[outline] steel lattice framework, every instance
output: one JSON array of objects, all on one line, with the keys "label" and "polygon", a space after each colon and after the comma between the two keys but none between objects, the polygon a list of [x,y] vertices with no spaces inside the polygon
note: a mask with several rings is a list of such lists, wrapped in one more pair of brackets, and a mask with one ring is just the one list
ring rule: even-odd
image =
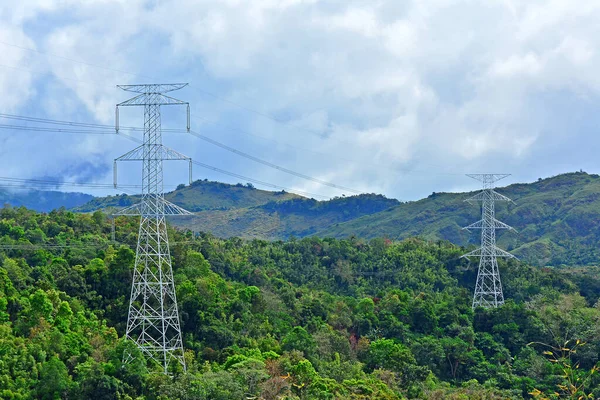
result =
[{"label": "steel lattice framework", "polygon": [[479,257],[480,259],[472,307],[494,308],[504,304],[504,298],[500,276],[498,268],[497,257],[516,258],[512,255],[496,246],[496,229],[514,230],[513,228],[495,218],[495,201],[513,202],[509,198],[500,194],[493,190],[495,182],[510,175],[508,174],[468,174],[466,175],[483,183],[483,190],[466,201],[472,204],[482,202],[482,219],[462,229],[481,229],[481,247],[463,256],[464,257]]},{"label": "steel lattice framework", "polygon": [[[124,90],[140,94],[116,106],[116,127],[117,133],[119,128],[119,106],[144,106],[144,136],[142,145],[115,160],[115,188],[117,184],[116,165],[118,161],[142,161],[142,198],[139,203],[120,211],[115,215],[140,215],[140,223],[126,333],[126,337],[136,342],[144,355],[162,365],[164,373],[168,373],[170,364],[175,361],[185,367],[183,345],[172,268],[166,222],[166,215],[190,215],[191,213],[165,200],[163,189],[163,160],[186,160],[190,162],[190,180],[191,178],[191,159],[162,145],[161,128],[161,105],[187,105],[189,130],[189,104],[164,95],[164,93],[182,88],[187,84],[146,84],[117,86]],[[126,353],[123,358],[127,361],[132,355]]]}]

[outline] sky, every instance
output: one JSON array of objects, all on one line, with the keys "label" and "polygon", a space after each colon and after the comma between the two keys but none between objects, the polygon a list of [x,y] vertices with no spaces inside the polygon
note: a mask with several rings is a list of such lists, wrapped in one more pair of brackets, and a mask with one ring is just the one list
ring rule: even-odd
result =
[{"label": "sky", "polygon": [[[169,94],[190,104],[193,131],[288,170],[360,192],[379,193],[402,200],[416,200],[434,192],[476,190],[479,184],[464,175],[468,173],[511,173],[502,183],[527,182],[572,171],[600,172],[597,105],[600,96],[600,1],[546,0],[513,1],[509,0],[277,0],[2,0],[0,10],[0,113],[108,125],[114,124],[115,105],[133,96],[115,87],[120,84],[187,82],[190,86]],[[124,136],[0,130],[0,176],[112,184],[112,160],[138,145]],[[354,193],[295,176],[242,157],[184,132],[163,132],[164,144],[207,165],[282,187],[327,198]],[[165,162],[166,188],[188,181],[186,163]],[[162,120],[164,128],[185,129],[185,108],[163,107]],[[119,167],[119,182],[124,185],[139,184],[141,165],[129,162]],[[195,165],[192,177],[233,183],[247,181]],[[143,109],[131,107],[120,113],[122,126],[142,126]],[[124,190],[81,188],[95,195],[116,194]],[[32,123],[0,118],[0,124],[28,125]]]}]

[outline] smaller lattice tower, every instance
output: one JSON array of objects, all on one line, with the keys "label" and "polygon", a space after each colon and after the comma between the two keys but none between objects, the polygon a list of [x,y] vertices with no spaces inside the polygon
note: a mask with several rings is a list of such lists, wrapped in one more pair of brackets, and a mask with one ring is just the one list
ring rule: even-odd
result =
[{"label": "smaller lattice tower", "polygon": [[509,198],[500,194],[493,190],[495,182],[506,177],[511,174],[469,174],[466,175],[483,183],[483,190],[466,201],[472,204],[481,202],[482,219],[464,228],[465,230],[476,229],[481,229],[481,247],[461,257],[479,257],[480,259],[472,307],[496,308],[504,303],[504,298],[497,260],[498,257],[515,258],[513,255],[501,249],[496,246],[496,229],[505,229],[514,231],[513,228],[495,218],[495,201],[513,202]]}]

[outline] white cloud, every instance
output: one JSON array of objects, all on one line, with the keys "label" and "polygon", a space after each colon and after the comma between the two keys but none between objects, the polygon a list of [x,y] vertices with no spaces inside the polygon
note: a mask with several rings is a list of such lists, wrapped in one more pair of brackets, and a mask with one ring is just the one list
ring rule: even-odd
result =
[{"label": "white cloud", "polygon": [[[42,74],[37,84],[46,88],[42,97],[32,100],[32,76],[21,72],[0,77],[0,107],[17,108],[26,103],[43,105],[52,117],[74,118],[79,104],[99,122],[112,123],[114,104],[124,98],[114,88],[114,84],[143,80],[122,71],[169,80],[189,79],[193,85],[183,96],[192,102],[195,115],[290,145],[283,146],[205,126],[211,135],[235,145],[244,144],[262,157],[313,176],[326,177],[341,184],[398,195],[400,185],[409,185],[412,197],[433,191],[426,186],[440,183],[439,176],[449,171],[518,168],[533,156],[540,169],[554,151],[548,144],[567,136],[558,129],[568,125],[569,116],[560,102],[568,100],[585,107],[600,94],[599,61],[596,49],[600,43],[600,0],[576,4],[566,0],[516,2],[508,0],[348,1],[286,0],[164,1],[151,4],[143,1],[98,0],[89,2],[48,0],[0,11],[0,20],[5,22],[0,39],[93,65],[78,63],[53,56],[41,56],[6,47],[8,60],[17,66],[44,59],[42,71],[48,71],[54,76],[52,85]],[[288,177],[182,138],[174,140],[215,165],[306,190],[335,194],[329,189]],[[96,156],[110,152],[109,144],[85,140],[79,150]],[[259,113],[208,97],[200,91],[212,92]],[[401,171],[431,171],[431,177],[403,175]],[[589,140],[589,132],[573,132],[570,139]],[[25,95],[8,101],[5,94],[19,90]],[[260,112],[288,122],[280,125],[260,115]],[[55,22],[36,31],[36,24],[43,20]],[[315,153],[294,152],[292,147],[314,149]],[[65,116],[56,102],[47,99],[58,94]],[[455,187],[461,183],[455,179],[447,187]],[[600,168],[591,158],[587,165]]]},{"label": "white cloud", "polygon": [[507,59],[496,63],[491,66],[491,74],[493,78],[508,78],[506,79],[514,78],[515,75],[526,75],[533,76],[539,73],[543,67],[540,61],[536,55],[531,53],[529,53],[523,56],[512,55]]},{"label": "white cloud", "polygon": [[[5,47],[2,52],[2,58],[0,61],[0,108],[5,111],[12,112],[28,101],[35,92],[32,86],[33,76],[35,69],[31,69],[31,59],[30,55],[15,47]],[[20,29],[4,25],[0,25],[0,41],[11,43],[18,43],[23,46],[35,47],[33,41],[26,36]]]}]

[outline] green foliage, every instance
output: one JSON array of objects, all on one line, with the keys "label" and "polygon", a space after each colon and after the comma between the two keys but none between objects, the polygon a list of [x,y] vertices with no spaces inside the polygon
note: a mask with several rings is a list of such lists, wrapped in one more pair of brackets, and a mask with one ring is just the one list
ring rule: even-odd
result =
[{"label": "green foliage", "polygon": [[[495,310],[471,310],[471,293],[475,275],[472,265],[458,257],[466,250],[449,243],[408,239],[404,241],[306,238],[272,242],[234,238],[223,240],[206,233],[195,238],[190,232],[171,230],[172,252],[188,371],[166,376],[151,362],[146,362],[135,344],[123,338],[136,242],[137,220],[122,218],[116,220],[117,245],[110,241],[111,223],[99,214],[76,214],[62,209],[44,215],[21,208],[0,209],[0,243],[21,245],[0,251],[0,398],[15,399],[236,399],[240,398],[273,399],[515,399],[531,397],[534,392],[550,398],[559,384],[565,385],[564,365],[545,357],[543,349],[528,345],[532,340],[555,345],[569,341],[587,342],[569,354],[570,375],[585,384],[584,393],[599,397],[600,380],[595,372],[600,347],[599,277],[585,269],[540,269],[512,261],[500,263],[507,295],[514,299]],[[131,355],[131,361],[123,363],[123,354]]]},{"label": "green foliage", "polygon": [[[600,230],[595,222],[600,218],[600,176],[579,172],[559,175],[528,184],[514,184],[497,190],[512,199],[516,203],[503,206],[499,205],[497,210],[500,219],[518,230],[518,236],[510,232],[498,232],[498,241],[500,245],[531,264],[542,266],[551,265],[589,265],[598,263],[600,259],[596,245],[600,237]],[[478,237],[460,229],[480,218],[479,210],[462,201],[476,193],[434,193],[427,198],[417,201],[404,203],[387,210],[331,226],[315,233],[322,236],[347,237],[352,235],[365,238],[386,237],[401,239],[417,236],[430,240],[448,240],[459,245],[477,244]]]}]

